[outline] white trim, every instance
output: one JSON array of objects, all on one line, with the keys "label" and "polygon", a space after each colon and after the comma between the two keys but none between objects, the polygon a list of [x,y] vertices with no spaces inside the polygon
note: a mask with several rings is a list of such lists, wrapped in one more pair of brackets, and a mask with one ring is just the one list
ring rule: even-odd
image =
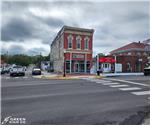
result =
[{"label": "white trim", "polygon": [[[67,36],[67,48],[69,49],[73,49],[73,36],[71,34]],[[69,48],[69,40],[71,37],[71,48]]]},{"label": "white trim", "polygon": [[[84,39],[84,50],[89,50],[89,41],[89,37],[86,36]],[[88,43],[87,48],[85,48],[86,42]],[[87,39],[88,41],[86,41]]]},{"label": "white trim", "polygon": [[[76,38],[76,48],[77,50],[81,50],[81,36],[78,35]],[[79,40],[80,44],[80,48],[77,48],[78,42],[77,40]]]}]

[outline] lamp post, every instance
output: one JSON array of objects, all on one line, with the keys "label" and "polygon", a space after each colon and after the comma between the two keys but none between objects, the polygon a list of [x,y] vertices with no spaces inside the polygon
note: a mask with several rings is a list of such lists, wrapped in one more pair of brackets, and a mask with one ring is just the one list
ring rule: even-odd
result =
[{"label": "lamp post", "polygon": [[64,61],[63,72],[63,77],[66,77],[66,68],[65,55],[66,51],[64,51],[64,55],[63,59],[64,57]]}]

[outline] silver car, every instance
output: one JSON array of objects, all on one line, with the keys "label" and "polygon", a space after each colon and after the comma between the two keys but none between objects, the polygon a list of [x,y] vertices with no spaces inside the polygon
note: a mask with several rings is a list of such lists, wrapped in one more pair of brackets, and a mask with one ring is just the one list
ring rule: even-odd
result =
[{"label": "silver car", "polygon": [[21,66],[14,66],[14,67],[10,69],[10,76],[25,76],[25,71],[23,67]]}]

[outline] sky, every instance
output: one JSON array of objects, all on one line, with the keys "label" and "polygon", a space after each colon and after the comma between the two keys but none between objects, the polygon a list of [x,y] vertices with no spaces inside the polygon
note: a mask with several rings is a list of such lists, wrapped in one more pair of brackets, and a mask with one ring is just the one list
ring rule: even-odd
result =
[{"label": "sky", "polygon": [[93,54],[102,53],[108,54],[111,51],[117,48],[127,44],[131,42],[136,42],[145,40],[150,38],[150,13],[150,1],[133,1],[128,0],[127,2],[123,1],[113,0],[114,1],[108,0],[99,1],[97,0],[62,0],[36,1],[30,1],[26,0],[22,1],[16,0],[18,1],[9,0],[11,1],[3,1],[1,4],[1,54],[7,53],[10,54],[18,54],[39,55],[40,53],[43,55],[48,55],[50,51],[50,45],[57,33],[64,25],[76,27],[87,28],[94,29],[93,46]]}]

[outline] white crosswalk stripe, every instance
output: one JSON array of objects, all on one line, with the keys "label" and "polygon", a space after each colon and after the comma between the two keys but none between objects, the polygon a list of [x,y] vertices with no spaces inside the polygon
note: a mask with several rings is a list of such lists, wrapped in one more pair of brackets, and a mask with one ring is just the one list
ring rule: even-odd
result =
[{"label": "white crosswalk stripe", "polygon": [[136,87],[132,87],[128,88],[119,88],[119,90],[125,91],[136,90],[140,90],[142,88]]},{"label": "white crosswalk stripe", "polygon": [[130,85],[112,85],[109,87],[117,88],[122,87],[126,87]]},{"label": "white crosswalk stripe", "polygon": [[96,81],[96,83],[113,83],[111,82],[106,82],[108,81],[102,82],[100,81]]},{"label": "white crosswalk stripe", "polygon": [[[119,82],[115,82],[108,80],[94,79],[87,79],[89,78],[85,79],[92,82],[94,82],[104,85],[108,85],[109,87],[116,88],[123,91],[128,91],[133,94],[138,96],[141,95],[150,95],[150,91],[142,91],[141,89],[143,88],[137,87],[130,87],[130,85],[118,83]],[[138,92],[135,92],[135,90],[139,90]],[[150,100],[150,97],[146,98],[149,100]]]},{"label": "white crosswalk stripe", "polygon": [[132,94],[137,95],[150,95],[150,91],[142,91],[138,92],[131,92]]},{"label": "white crosswalk stripe", "polygon": [[22,79],[26,79],[30,77],[26,76],[24,77],[1,77],[1,79],[20,79],[18,78]]},{"label": "white crosswalk stripe", "polygon": [[120,83],[118,83],[101,83],[104,85],[116,85]]}]

